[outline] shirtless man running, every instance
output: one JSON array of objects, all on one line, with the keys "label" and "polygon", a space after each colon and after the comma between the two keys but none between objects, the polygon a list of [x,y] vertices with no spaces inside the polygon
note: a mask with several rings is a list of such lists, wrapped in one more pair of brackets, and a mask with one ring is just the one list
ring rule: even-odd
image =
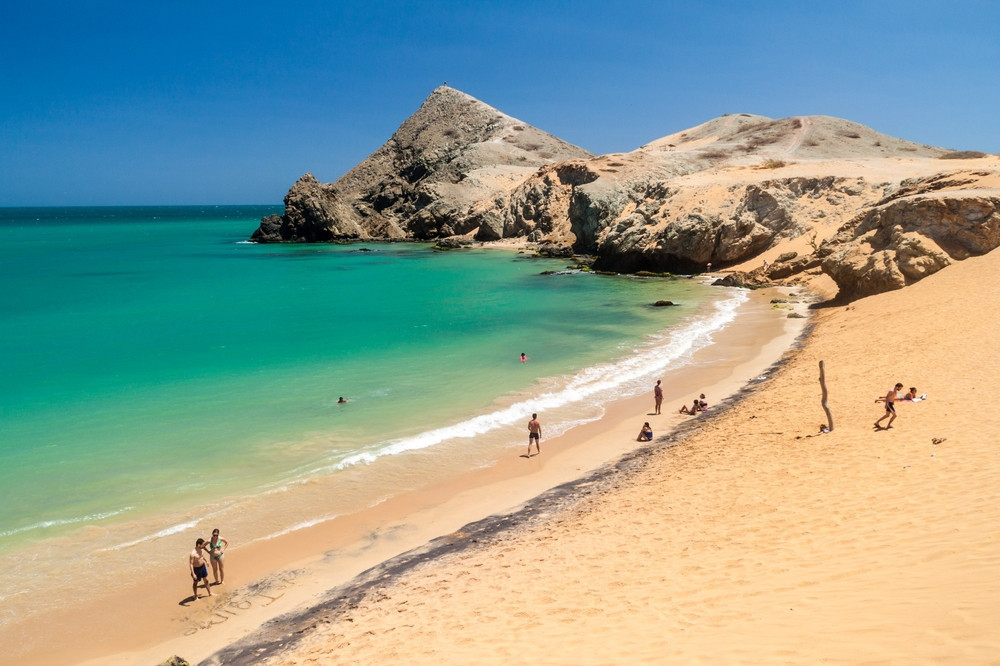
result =
[{"label": "shirtless man running", "polygon": [[540,449],[541,425],[537,418],[537,414],[533,412],[532,418],[528,423],[529,436],[528,447],[528,457],[531,458],[531,449],[532,441],[534,441],[538,454],[540,454]]},{"label": "shirtless man running", "polygon": [[195,600],[199,599],[197,590],[199,581],[204,581],[204,586],[207,592],[207,596],[213,596],[208,580],[207,549],[207,545],[204,539],[198,537],[195,548],[189,555],[189,563],[190,573],[193,583],[193,595]]},{"label": "shirtless man running", "polygon": [[898,398],[898,393],[903,387],[903,383],[897,383],[894,388],[889,391],[884,398],[877,399],[876,402],[885,401],[885,414],[873,424],[875,427],[881,429],[881,423],[884,419],[889,418],[888,422],[884,429],[890,429],[893,421],[897,416],[894,403]]}]

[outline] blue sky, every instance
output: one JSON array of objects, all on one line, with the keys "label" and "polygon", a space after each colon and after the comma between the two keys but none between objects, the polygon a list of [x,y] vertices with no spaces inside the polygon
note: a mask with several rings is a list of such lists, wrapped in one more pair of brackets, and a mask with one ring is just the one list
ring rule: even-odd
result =
[{"label": "blue sky", "polygon": [[287,189],[307,170],[329,183],[379,147],[442,81],[522,120],[596,153],[624,151],[727,113],[748,112],[775,118],[818,113],[851,119],[893,136],[949,148],[1000,152],[1000,2],[644,2],[398,1],[336,2],[147,2],[0,0],[0,206],[280,203]]}]

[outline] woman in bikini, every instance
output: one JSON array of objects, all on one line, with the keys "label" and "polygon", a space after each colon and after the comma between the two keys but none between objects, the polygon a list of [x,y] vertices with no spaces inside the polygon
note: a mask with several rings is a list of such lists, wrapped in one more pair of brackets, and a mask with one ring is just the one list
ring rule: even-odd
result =
[{"label": "woman in bikini", "polygon": [[214,584],[221,585],[224,581],[224,553],[228,545],[228,541],[220,535],[219,529],[217,528],[212,530],[212,535],[209,544],[210,559],[215,580]]}]

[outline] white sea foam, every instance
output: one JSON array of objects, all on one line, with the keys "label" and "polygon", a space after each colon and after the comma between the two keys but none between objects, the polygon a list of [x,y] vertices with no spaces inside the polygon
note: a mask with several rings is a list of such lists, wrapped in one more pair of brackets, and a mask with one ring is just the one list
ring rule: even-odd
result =
[{"label": "white sea foam", "polygon": [[[271,540],[288,534],[333,520],[340,516],[336,514],[319,517],[300,522],[276,532],[251,540],[247,543],[252,543]],[[372,501],[368,506],[370,508],[380,505],[388,499],[387,497],[382,497]]]},{"label": "white sea foam", "polygon": [[103,550],[116,550],[127,547],[133,546],[156,539],[168,536],[194,528],[200,521],[194,520],[170,526],[151,535],[148,535],[132,541],[118,544],[108,549],[100,549]]},{"label": "white sea foam", "polygon": [[4,531],[0,531],[0,538],[8,537],[14,535],[41,529],[83,523],[94,522],[117,516],[132,510],[134,507],[129,506],[116,510],[107,512],[92,514],[80,517],[42,521],[31,525]]},{"label": "white sea foam", "polygon": [[304,529],[333,520],[339,516],[336,515],[328,515],[300,522],[276,532],[252,540],[247,543],[253,543],[270,540]]},{"label": "white sea foam", "polygon": [[[467,440],[522,422],[526,413],[551,411],[571,404],[585,402],[592,403],[594,398],[629,397],[645,390],[649,378],[681,364],[695,352],[711,344],[713,335],[734,321],[739,307],[750,298],[746,290],[735,290],[730,297],[715,303],[715,310],[706,316],[691,319],[682,325],[651,337],[649,342],[630,355],[616,362],[589,367],[557,384],[555,388],[516,402],[502,409],[479,415],[455,424],[431,430],[412,436],[380,443],[376,448],[347,455],[318,468],[309,469],[310,474],[343,470],[353,466],[370,464],[383,457],[429,448],[450,440]],[[551,424],[548,429],[552,435],[558,435],[574,426],[601,418],[599,413],[591,418],[568,420]]]}]

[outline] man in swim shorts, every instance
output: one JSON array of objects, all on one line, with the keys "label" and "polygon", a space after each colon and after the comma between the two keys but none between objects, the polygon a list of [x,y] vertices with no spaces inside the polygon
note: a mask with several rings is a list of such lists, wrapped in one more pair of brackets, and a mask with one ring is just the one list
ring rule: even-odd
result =
[{"label": "man in swim shorts", "polygon": [[190,573],[193,583],[193,595],[195,600],[199,599],[197,591],[199,581],[204,581],[204,586],[207,592],[207,596],[213,596],[210,588],[208,579],[207,550],[205,539],[198,538],[196,542],[195,549],[189,554],[189,563]]},{"label": "man in swim shorts", "polygon": [[881,423],[884,419],[889,418],[888,422],[884,429],[889,429],[897,414],[893,403],[898,399],[898,393],[903,387],[903,383],[896,383],[894,388],[889,391],[884,398],[875,401],[885,401],[885,414],[873,424],[877,428],[881,428]]},{"label": "man in swim shorts", "polygon": [[534,441],[538,454],[540,454],[541,425],[537,418],[537,414],[533,412],[532,418],[528,423],[529,436],[528,447],[528,457],[531,458],[531,449],[532,441]]}]

